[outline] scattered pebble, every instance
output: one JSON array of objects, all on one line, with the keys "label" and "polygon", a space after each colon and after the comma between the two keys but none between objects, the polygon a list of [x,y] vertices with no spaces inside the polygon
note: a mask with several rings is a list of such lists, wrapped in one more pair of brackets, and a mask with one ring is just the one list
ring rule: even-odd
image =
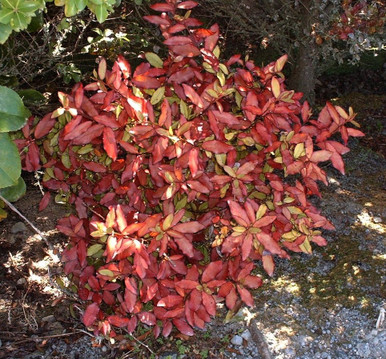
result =
[{"label": "scattered pebble", "polygon": [[17,285],[22,286],[27,283],[26,279],[23,277],[17,280]]},{"label": "scattered pebble", "polygon": [[18,233],[24,232],[28,229],[27,228],[23,222],[18,222],[14,224],[11,229],[11,233],[15,234]]},{"label": "scattered pebble", "polygon": [[243,344],[243,339],[242,337],[238,335],[234,335],[232,339],[231,338],[231,343],[234,345],[239,346]]},{"label": "scattered pebble", "polygon": [[382,218],[380,217],[374,217],[374,222],[377,223],[382,223]]},{"label": "scattered pebble", "polygon": [[42,322],[52,323],[56,321],[56,319],[54,315],[49,315],[47,316],[42,318]]},{"label": "scattered pebble", "polygon": [[250,341],[251,337],[251,333],[250,333],[249,329],[246,329],[245,331],[241,333],[241,337],[247,341]]}]

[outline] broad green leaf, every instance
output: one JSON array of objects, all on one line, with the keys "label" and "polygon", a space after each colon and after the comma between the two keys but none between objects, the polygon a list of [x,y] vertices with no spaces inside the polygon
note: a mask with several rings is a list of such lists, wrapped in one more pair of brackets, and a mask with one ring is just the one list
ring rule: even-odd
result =
[{"label": "broad green leaf", "polygon": [[165,92],[165,86],[158,88],[153,94],[150,101],[152,105],[154,105],[158,103],[163,99]]},{"label": "broad green leaf", "polygon": [[15,31],[19,31],[25,29],[31,21],[31,17],[27,16],[23,13],[19,12],[16,12],[12,18],[10,22],[10,24]]},{"label": "broad green leaf", "polygon": [[87,0],[77,0],[76,4],[78,11],[79,12],[84,10],[87,4]]},{"label": "broad green leaf", "polygon": [[4,8],[0,10],[0,23],[5,24],[9,24],[14,14],[14,13],[13,9],[8,8]]},{"label": "broad green leaf", "polygon": [[12,28],[11,27],[9,24],[4,24],[0,23],[0,44],[4,44],[5,43],[12,32]]},{"label": "broad green leaf", "polygon": [[98,271],[99,273],[99,274],[110,277],[114,277],[114,273],[111,270],[107,269],[102,269]]},{"label": "broad green leaf", "polygon": [[46,99],[42,93],[33,89],[27,89],[25,90],[21,90],[17,91],[17,92],[22,99],[23,101],[26,105],[31,104],[40,104],[46,101]]},{"label": "broad green leaf", "polygon": [[64,6],[66,1],[67,0],[55,0],[55,5],[58,6]]},{"label": "broad green leaf", "polygon": [[101,244],[95,244],[91,246],[90,246],[87,251],[87,256],[92,256],[97,253],[101,248],[102,250],[103,245]]},{"label": "broad green leaf", "polygon": [[[19,13],[20,12],[21,12],[25,14],[25,15],[34,16],[35,11],[36,11],[40,8],[40,4],[38,2],[34,1],[23,1],[17,8]],[[29,13],[31,14],[28,14]]]},{"label": "broad green leaf", "polygon": [[159,68],[163,68],[163,62],[161,58],[156,54],[152,52],[148,52],[144,54],[148,62],[154,67]]},{"label": "broad green leaf", "polygon": [[[103,5],[97,5],[94,7],[94,11],[93,11],[95,14],[99,23],[102,23],[107,19],[108,15],[107,7]],[[92,8],[89,9],[92,10]]]},{"label": "broad green leaf", "polygon": [[4,197],[6,199],[11,202],[15,202],[16,201],[25,194],[26,190],[26,185],[22,177],[19,177],[17,184],[7,187],[0,189],[0,195]]},{"label": "broad green leaf", "polygon": [[23,127],[27,120],[30,115],[29,111],[24,105],[21,99],[18,94],[14,91],[4,86],[0,86],[0,132],[7,132],[14,131],[18,130]]},{"label": "broad green leaf", "polygon": [[66,0],[65,3],[65,16],[67,17],[71,17],[77,14],[78,13],[78,9],[77,6],[76,1],[72,0]]},{"label": "broad green leaf", "polygon": [[1,152],[0,161],[0,188],[3,188],[15,185],[20,177],[21,171],[21,163],[19,153],[17,148],[7,133],[0,133],[0,154]]}]

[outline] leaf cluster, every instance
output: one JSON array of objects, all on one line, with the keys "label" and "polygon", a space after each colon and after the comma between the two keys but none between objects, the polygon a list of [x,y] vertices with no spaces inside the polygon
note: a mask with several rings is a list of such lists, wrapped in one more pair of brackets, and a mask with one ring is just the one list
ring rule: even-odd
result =
[{"label": "leaf cluster", "polygon": [[[56,193],[56,199],[75,205],[76,213],[59,220],[58,229],[70,238],[70,244],[63,254],[64,270],[71,277],[80,298],[88,303],[82,318],[85,325],[98,333],[115,337],[119,331],[133,332],[139,324],[151,328],[155,336],[168,336],[174,327],[185,335],[193,335],[193,327],[202,328],[216,313],[216,303],[223,302],[231,312],[244,303],[253,307],[251,290],[261,286],[262,278],[254,274],[260,262],[268,275],[273,275],[275,257],[289,258],[289,251],[311,253],[311,243],[326,245],[320,229],[333,229],[332,225],[309,201],[310,194],[320,196],[317,181],[327,182],[326,175],[318,164],[329,160],[338,171],[345,172],[341,155],[350,150],[346,147],[348,136],[363,136],[361,132],[346,125],[355,123],[353,112],[327,103],[318,116],[314,118],[307,102],[300,103],[301,94],[286,89],[282,72],[287,55],[262,68],[238,54],[222,61],[218,44],[220,33],[216,24],[207,29],[197,19],[190,17],[190,10],[198,4],[193,1],[170,1],[151,6],[159,15],[145,16],[146,20],[159,26],[170,54],[164,60],[154,53],[144,54],[142,63],[134,69],[121,55],[110,68],[102,58],[92,80],[88,85],[77,84],[69,94],[59,93],[61,107],[37,121],[32,118],[23,129],[24,138],[16,141],[20,149],[27,148],[22,158],[25,170],[44,169],[43,186]],[[41,209],[47,205],[50,196],[47,192],[41,203]],[[341,134],[344,144],[330,138],[337,133]]]}]

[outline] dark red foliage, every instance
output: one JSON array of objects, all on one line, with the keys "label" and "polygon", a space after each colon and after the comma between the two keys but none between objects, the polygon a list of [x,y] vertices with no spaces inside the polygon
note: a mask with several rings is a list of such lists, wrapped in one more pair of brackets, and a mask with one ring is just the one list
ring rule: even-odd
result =
[{"label": "dark red foliage", "polygon": [[[282,71],[287,55],[262,68],[236,54],[226,62],[221,60],[217,43],[220,33],[217,25],[203,30],[198,20],[178,14],[197,5],[195,1],[169,1],[151,6],[161,15],[146,16],[147,20],[161,28],[170,55],[163,61],[156,54],[146,53],[147,60],[132,71],[129,63],[120,55],[111,70],[101,60],[97,73],[100,78],[85,87],[78,83],[70,94],[59,93],[62,107],[47,115],[35,127],[31,119],[23,130],[25,139],[18,142],[19,147],[28,149],[23,158],[24,168],[33,171],[42,166],[45,172],[42,184],[49,189],[62,193],[75,208],[76,213],[61,220],[57,228],[71,239],[62,257],[66,273],[70,275],[81,299],[89,302],[83,317],[84,324],[105,335],[115,336],[114,327],[124,328],[131,334],[139,323],[154,327],[154,335],[169,336],[173,325],[184,335],[193,335],[193,327],[202,328],[216,313],[216,303],[223,301],[232,310],[240,300],[252,307],[253,298],[249,290],[262,286],[262,278],[252,274],[259,259],[268,275],[273,275],[275,257],[289,258],[289,251],[311,253],[311,243],[327,245],[319,228],[333,229],[332,225],[308,200],[309,195],[320,195],[317,181],[327,183],[326,174],[317,164],[328,160],[344,174],[342,155],[348,151],[346,144],[349,136],[363,136],[360,131],[345,126],[350,123],[356,124],[352,110],[348,114],[341,108],[328,103],[316,118],[312,116],[308,103],[299,103],[302,94],[286,90]],[[341,134],[344,145],[330,137],[337,133]],[[41,208],[45,207],[50,199],[48,195],[42,199]]]}]

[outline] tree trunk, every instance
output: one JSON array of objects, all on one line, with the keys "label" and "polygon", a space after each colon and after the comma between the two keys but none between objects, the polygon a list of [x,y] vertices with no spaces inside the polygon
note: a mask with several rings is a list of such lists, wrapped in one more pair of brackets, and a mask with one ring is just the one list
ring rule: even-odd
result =
[{"label": "tree trunk", "polygon": [[314,38],[311,34],[313,30],[313,25],[312,25],[317,17],[318,6],[320,2],[319,0],[304,0],[300,3],[302,4],[301,13],[301,24],[306,41],[300,41],[300,47],[295,57],[295,62],[293,70],[289,80],[289,84],[292,90],[293,89],[304,93],[303,99],[308,101],[313,105],[315,101],[315,88],[317,71],[318,51],[319,50]]},{"label": "tree trunk", "polygon": [[293,89],[304,93],[303,99],[308,100],[310,104],[314,104],[315,100],[316,69],[316,52],[311,43],[309,47],[307,47],[302,45],[296,57],[296,61],[293,70],[289,79],[289,85],[290,89]]}]

